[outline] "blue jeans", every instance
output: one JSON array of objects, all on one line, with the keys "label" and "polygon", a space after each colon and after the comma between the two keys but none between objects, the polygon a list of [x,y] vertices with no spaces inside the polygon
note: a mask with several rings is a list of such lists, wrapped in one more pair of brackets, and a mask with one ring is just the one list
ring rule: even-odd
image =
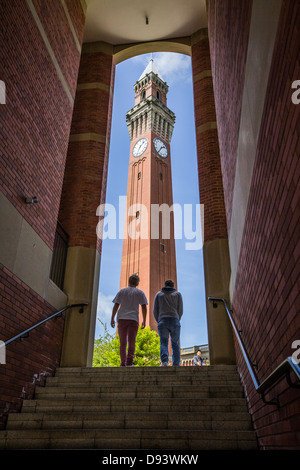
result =
[{"label": "blue jeans", "polygon": [[158,331],[160,338],[160,351],[161,361],[164,363],[168,363],[169,353],[168,348],[169,334],[171,338],[172,354],[173,366],[180,366],[180,347],[179,343],[180,335],[180,321],[176,318],[166,317],[161,319],[158,323]]}]

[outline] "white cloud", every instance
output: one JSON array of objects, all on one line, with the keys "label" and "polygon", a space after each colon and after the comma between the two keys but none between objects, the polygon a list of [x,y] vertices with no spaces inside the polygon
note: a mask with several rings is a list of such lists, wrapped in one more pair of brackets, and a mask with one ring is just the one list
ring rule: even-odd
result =
[{"label": "white cloud", "polygon": [[[153,56],[154,61],[157,68],[164,80],[169,84],[174,83],[177,81],[187,81],[191,80],[191,60],[189,56],[182,54],[178,53],[166,52],[162,52],[158,53],[154,53]],[[133,60],[140,62],[146,67],[150,60],[152,54],[145,54],[134,57]]]},{"label": "white cloud", "polygon": [[168,83],[172,83],[190,78],[191,74],[190,61],[190,57],[182,54],[175,53],[163,52],[153,56],[156,65],[159,71],[162,76]]},{"label": "white cloud", "polygon": [[114,297],[114,295],[104,295],[103,293],[99,292],[98,297],[97,314],[97,318],[98,318],[104,323],[110,323],[111,316],[113,305],[112,301]]},{"label": "white cloud", "polygon": [[105,328],[104,325],[106,325],[106,329],[109,334],[114,335],[117,331],[110,326],[111,316],[113,305],[112,301],[115,295],[105,295],[99,291],[98,293],[97,316],[96,326],[95,331],[95,339],[102,337],[105,332]]}]

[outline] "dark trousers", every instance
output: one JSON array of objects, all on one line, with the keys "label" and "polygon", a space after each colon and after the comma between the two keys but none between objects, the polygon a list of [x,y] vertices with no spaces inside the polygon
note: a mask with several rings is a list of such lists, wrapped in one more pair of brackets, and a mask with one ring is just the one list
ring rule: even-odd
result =
[{"label": "dark trousers", "polygon": [[173,366],[180,366],[180,346],[179,342],[180,338],[180,331],[181,327],[179,319],[170,317],[163,317],[158,323],[158,331],[160,338],[160,354],[162,363],[168,363],[169,353],[168,349],[168,345],[169,337],[171,337],[172,354]]},{"label": "dark trousers", "polygon": [[[133,363],[134,354],[135,350],[135,342],[139,324],[133,320],[120,319],[118,322],[118,332],[120,340],[120,348],[121,366],[131,366]],[[126,349],[128,345],[128,350]]]}]

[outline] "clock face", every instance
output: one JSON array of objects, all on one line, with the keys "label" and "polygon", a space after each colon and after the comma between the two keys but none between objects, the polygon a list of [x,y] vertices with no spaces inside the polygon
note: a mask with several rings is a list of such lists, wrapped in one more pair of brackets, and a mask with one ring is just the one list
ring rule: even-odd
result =
[{"label": "clock face", "polygon": [[134,157],[138,157],[142,155],[146,149],[148,144],[148,142],[147,138],[142,138],[135,144],[132,150],[132,153]]},{"label": "clock face", "polygon": [[166,158],[168,155],[168,151],[166,146],[163,141],[157,138],[156,138],[153,140],[154,146],[157,152],[161,157]]}]

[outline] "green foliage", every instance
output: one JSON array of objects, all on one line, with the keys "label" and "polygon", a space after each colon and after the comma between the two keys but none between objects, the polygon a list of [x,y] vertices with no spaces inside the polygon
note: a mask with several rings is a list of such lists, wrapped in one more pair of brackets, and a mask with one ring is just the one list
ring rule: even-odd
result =
[{"label": "green foliage", "polygon": [[143,367],[148,366],[160,366],[160,341],[158,333],[152,330],[148,326],[142,330],[140,326],[137,334],[136,343],[134,363],[137,366]]},{"label": "green foliage", "polygon": [[110,366],[108,358],[107,359],[106,354],[108,347],[108,345],[112,342],[114,338],[113,336],[109,334],[107,327],[106,323],[105,325],[100,319],[100,323],[104,326],[104,333],[96,340],[95,341],[94,346],[93,363],[93,367],[106,367]]},{"label": "green foliage", "polygon": [[[148,366],[160,366],[160,342],[159,335],[148,327],[142,329],[139,325],[139,327],[136,339],[136,343],[134,363],[135,366],[143,367]],[[100,321],[104,327],[104,333],[99,338],[95,340],[93,362],[93,367],[116,367],[120,366],[120,355],[119,351],[120,343],[118,334],[112,335],[108,333],[107,325]]]}]

